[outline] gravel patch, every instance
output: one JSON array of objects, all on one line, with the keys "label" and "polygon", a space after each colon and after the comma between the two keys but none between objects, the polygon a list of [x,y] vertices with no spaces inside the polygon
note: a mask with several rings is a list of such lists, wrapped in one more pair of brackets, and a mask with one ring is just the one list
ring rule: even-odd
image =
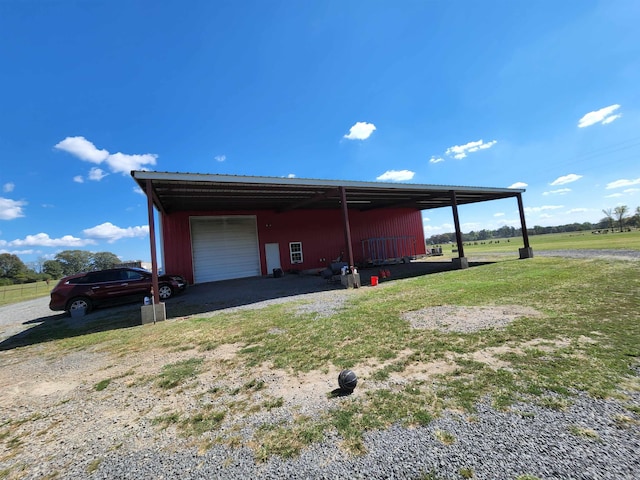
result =
[{"label": "gravel patch", "polygon": [[[371,433],[366,436],[367,455],[351,457],[341,451],[338,438],[333,435],[305,450],[300,457],[290,460],[272,458],[263,463],[256,463],[250,450],[215,446],[202,455],[192,448],[171,452],[146,449],[125,454],[109,453],[96,472],[88,477],[96,479],[131,478],[212,478],[315,479],[349,478],[376,479],[401,478],[416,479],[429,474],[441,479],[463,479],[462,472],[479,479],[514,479],[522,475],[532,475],[541,479],[637,479],[640,466],[640,438],[637,428],[620,426],[615,419],[629,414],[617,402],[592,399],[579,394],[574,404],[565,411],[546,409],[527,403],[518,404],[506,412],[496,411],[485,403],[479,404],[472,419],[452,413],[434,421],[427,427],[408,429],[396,425],[387,430]],[[85,475],[82,469],[72,468],[65,478]],[[452,440],[443,444],[441,432],[445,432]],[[640,397],[636,393],[633,402],[639,405]]]}]

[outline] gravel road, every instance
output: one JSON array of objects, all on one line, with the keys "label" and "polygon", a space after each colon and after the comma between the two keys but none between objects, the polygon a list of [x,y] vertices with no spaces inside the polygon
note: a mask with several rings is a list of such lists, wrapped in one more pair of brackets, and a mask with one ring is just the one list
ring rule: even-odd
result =
[{"label": "gravel road", "polygon": [[[170,357],[152,352],[126,358],[126,363],[100,351],[73,351],[64,355],[52,355],[45,345],[34,345],[24,348],[9,348],[0,353],[0,478],[177,479],[289,478],[456,479],[640,479],[640,385],[620,392],[626,399],[594,399],[578,392],[566,410],[545,408],[523,402],[504,412],[494,410],[488,403],[481,403],[472,418],[452,411],[423,427],[409,429],[398,426],[366,435],[366,455],[350,456],[341,451],[340,439],[333,432],[292,460],[273,457],[264,462],[256,461],[252,450],[244,447],[233,448],[213,443],[203,450],[171,429],[160,429],[151,419],[178,407],[196,412],[198,392],[188,392],[172,396],[127,380],[127,370],[135,369],[141,377],[186,354],[177,351]],[[258,303],[249,302],[245,292],[240,299],[227,296],[226,305],[202,291],[211,311],[227,308],[256,308],[270,303],[304,298],[310,302],[300,308],[306,313],[329,314],[358,291],[337,289],[324,285],[320,291],[311,292],[304,288],[292,297],[283,298],[263,293]],[[66,317],[49,311],[46,299],[39,299],[0,308],[0,342],[43,321],[64,321]],[[292,393],[287,400],[300,402],[293,408],[303,413],[335,407],[349,398],[326,399],[326,392],[335,381],[333,371],[329,376],[318,375],[305,391]],[[536,252],[536,256],[594,257],[639,260],[640,252],[561,252]],[[269,411],[251,418],[256,425],[290,418],[291,412]],[[477,328],[495,326],[506,319],[476,313]],[[95,393],[94,384],[107,377],[114,379],[105,392]],[[276,387],[285,380],[275,373],[267,389]],[[233,355],[233,348],[207,353],[212,356]],[[174,298],[174,308],[183,308],[188,296]],[[451,442],[442,441],[442,432],[450,436]],[[640,376],[637,367],[630,375]]]}]

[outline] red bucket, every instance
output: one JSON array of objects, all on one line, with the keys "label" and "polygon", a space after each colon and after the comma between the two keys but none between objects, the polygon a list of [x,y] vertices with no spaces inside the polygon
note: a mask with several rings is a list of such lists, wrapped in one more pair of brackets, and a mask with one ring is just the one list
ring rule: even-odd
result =
[{"label": "red bucket", "polygon": [[370,280],[371,284],[371,286],[377,286],[378,284],[378,276],[371,276]]}]

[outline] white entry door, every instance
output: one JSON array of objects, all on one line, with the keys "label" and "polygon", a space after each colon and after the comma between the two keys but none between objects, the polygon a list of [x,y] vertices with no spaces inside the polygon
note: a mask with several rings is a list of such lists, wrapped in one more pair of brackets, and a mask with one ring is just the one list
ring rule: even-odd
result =
[{"label": "white entry door", "polygon": [[279,243],[269,243],[265,245],[265,254],[267,269],[267,274],[272,275],[274,269],[280,269],[281,267]]}]

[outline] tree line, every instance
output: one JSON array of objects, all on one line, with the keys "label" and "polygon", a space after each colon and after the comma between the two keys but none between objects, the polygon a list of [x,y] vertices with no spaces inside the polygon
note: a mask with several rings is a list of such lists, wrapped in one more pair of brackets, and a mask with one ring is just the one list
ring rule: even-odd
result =
[{"label": "tree line", "polygon": [[85,271],[100,270],[114,267],[123,262],[112,252],[99,252],[95,253],[83,250],[66,250],[58,253],[52,260],[40,260],[29,265],[25,264],[17,255],[6,253],[0,254],[0,285],[6,285],[22,283],[30,283],[40,281],[56,279],[69,275]]},{"label": "tree line", "polygon": [[[586,222],[547,227],[537,225],[532,228],[527,228],[528,235],[537,235],[555,233],[561,233],[581,231],[613,231],[617,230],[622,231],[626,228],[640,228],[640,207],[636,207],[633,217],[629,215],[629,209],[625,204],[611,209],[606,209],[602,211],[605,216],[599,222],[595,223]],[[522,237],[522,229],[508,226],[504,226],[496,230],[488,230],[472,231],[468,233],[463,233],[462,238],[463,242],[469,242],[484,241],[494,239]],[[436,245],[456,242],[456,236],[454,231],[449,233],[439,234],[433,235],[425,240],[428,245]]]}]

